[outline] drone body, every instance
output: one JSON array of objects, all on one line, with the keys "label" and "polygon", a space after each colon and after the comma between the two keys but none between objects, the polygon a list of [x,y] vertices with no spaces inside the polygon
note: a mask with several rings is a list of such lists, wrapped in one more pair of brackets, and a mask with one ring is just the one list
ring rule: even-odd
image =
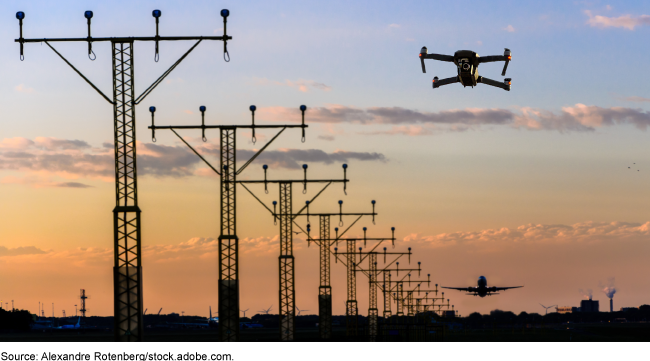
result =
[{"label": "drone body", "polygon": [[510,50],[506,48],[503,56],[491,56],[481,57],[475,52],[468,50],[459,50],[453,56],[437,54],[428,54],[427,48],[423,47],[419,55],[422,67],[423,73],[426,73],[424,59],[431,59],[454,63],[457,67],[457,76],[443,79],[439,79],[436,75],[433,80],[433,87],[434,89],[444,85],[460,82],[464,87],[469,86],[473,87],[481,83],[501,88],[510,92],[511,83],[511,79],[507,78],[500,82],[480,76],[477,69],[479,64],[488,62],[505,61],[502,76],[505,76],[507,67],[511,58],[511,54]]}]

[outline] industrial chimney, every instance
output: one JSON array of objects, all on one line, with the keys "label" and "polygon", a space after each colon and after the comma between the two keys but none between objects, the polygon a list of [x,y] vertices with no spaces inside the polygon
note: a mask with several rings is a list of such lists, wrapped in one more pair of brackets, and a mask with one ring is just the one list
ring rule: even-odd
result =
[{"label": "industrial chimney", "polygon": [[613,298],[610,298],[610,313],[611,313],[615,312],[613,310]]}]

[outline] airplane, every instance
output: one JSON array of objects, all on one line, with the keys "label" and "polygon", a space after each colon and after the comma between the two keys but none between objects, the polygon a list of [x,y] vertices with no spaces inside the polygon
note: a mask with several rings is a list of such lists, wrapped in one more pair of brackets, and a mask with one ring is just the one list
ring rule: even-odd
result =
[{"label": "airplane", "polygon": [[68,324],[69,325],[63,325],[56,328],[58,329],[77,329],[81,328],[80,323],[80,317],[78,317],[78,320],[76,324],[72,325]]},{"label": "airplane", "polygon": [[433,89],[437,88],[441,86],[460,82],[464,87],[469,86],[473,87],[480,83],[482,83],[510,91],[511,87],[511,78],[505,78],[503,82],[499,82],[485,77],[479,76],[477,69],[480,63],[506,61],[501,75],[505,76],[507,67],[512,58],[510,50],[506,48],[503,55],[481,57],[475,52],[468,50],[460,50],[455,52],[454,56],[437,54],[428,54],[427,47],[422,47],[421,51],[419,55],[423,73],[426,73],[424,59],[432,59],[442,61],[455,63],[457,67],[457,76],[441,79],[436,76],[433,80]]},{"label": "airplane", "polygon": [[463,288],[447,287],[442,286],[442,288],[459,290],[460,291],[466,291],[468,295],[480,296],[481,297],[489,296],[498,294],[497,291],[504,291],[508,289],[520,288],[524,286],[506,287],[488,287],[486,278],[483,276],[478,277],[478,287],[467,287]]},{"label": "airplane", "polygon": [[209,316],[208,323],[209,327],[214,328],[218,327],[219,321],[219,317],[215,317],[213,318],[211,310],[211,306],[209,306]]}]

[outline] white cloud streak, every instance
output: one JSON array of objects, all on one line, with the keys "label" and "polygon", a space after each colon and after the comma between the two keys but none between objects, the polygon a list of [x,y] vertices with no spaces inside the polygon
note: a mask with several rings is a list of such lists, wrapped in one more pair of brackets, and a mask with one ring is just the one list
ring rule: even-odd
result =
[{"label": "white cloud streak", "polygon": [[585,9],[585,13],[589,18],[586,23],[592,27],[605,28],[623,28],[632,31],[637,27],[650,25],[650,15],[633,16],[628,14],[617,17],[610,17],[599,15],[593,15],[591,11]]}]

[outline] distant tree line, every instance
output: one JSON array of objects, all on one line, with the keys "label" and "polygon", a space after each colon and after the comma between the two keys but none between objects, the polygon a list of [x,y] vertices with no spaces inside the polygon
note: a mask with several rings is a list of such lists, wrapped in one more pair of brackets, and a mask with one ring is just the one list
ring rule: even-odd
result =
[{"label": "distant tree line", "polygon": [[489,325],[516,325],[551,323],[565,323],[569,322],[578,323],[607,322],[621,322],[625,321],[629,322],[650,321],[650,305],[643,305],[636,309],[632,309],[627,311],[605,312],[581,312],[560,314],[556,312],[549,313],[545,315],[523,312],[517,315],[510,311],[494,310],[485,315],[475,312],[466,317],[457,320],[464,323],[470,327],[479,327]]},{"label": "distant tree line", "polygon": [[23,310],[15,310],[11,311],[0,309],[0,330],[9,330],[26,331],[30,329],[30,325],[35,317],[35,315],[32,315],[29,311]]}]

